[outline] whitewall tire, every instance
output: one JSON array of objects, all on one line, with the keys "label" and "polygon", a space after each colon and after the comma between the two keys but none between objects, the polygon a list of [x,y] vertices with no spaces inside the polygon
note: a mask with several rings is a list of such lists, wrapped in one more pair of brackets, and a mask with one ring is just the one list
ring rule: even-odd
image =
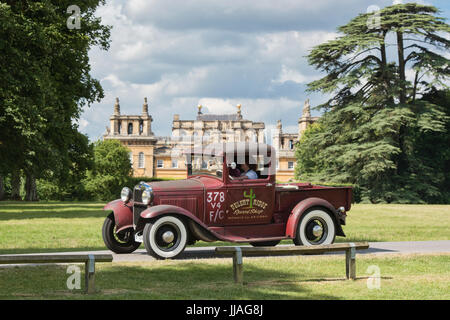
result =
[{"label": "whitewall tire", "polygon": [[304,214],[301,219],[298,226],[296,236],[293,242],[297,245],[304,245],[308,246],[317,245],[328,245],[333,243],[336,235],[336,227],[333,219],[328,212],[322,209],[312,209]]},{"label": "whitewall tire", "polygon": [[167,259],[174,258],[183,252],[186,246],[188,238],[188,233],[185,225],[182,220],[174,216],[169,215],[167,216],[162,216],[152,223],[147,223],[144,228],[143,235],[144,244],[148,254],[157,259]]}]

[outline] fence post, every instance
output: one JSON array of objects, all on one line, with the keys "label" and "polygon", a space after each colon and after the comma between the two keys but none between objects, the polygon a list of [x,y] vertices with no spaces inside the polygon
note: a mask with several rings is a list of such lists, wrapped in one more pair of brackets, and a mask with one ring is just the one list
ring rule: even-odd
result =
[{"label": "fence post", "polygon": [[346,249],[346,278],[349,279],[355,280],[356,278],[356,253],[355,244],[353,243],[349,243],[350,248]]},{"label": "fence post", "polygon": [[86,293],[91,294],[95,292],[95,259],[94,255],[89,254],[88,260],[85,264],[85,281]]},{"label": "fence post", "polygon": [[235,247],[235,252],[233,256],[233,269],[234,279],[235,283],[243,284],[243,266],[242,255],[242,251],[240,247]]}]

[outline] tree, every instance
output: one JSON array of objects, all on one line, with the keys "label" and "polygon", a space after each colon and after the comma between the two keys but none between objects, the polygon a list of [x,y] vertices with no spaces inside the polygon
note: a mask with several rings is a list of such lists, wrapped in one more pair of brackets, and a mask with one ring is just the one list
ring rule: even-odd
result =
[{"label": "tree", "polygon": [[2,58],[0,62],[0,175],[11,174],[13,183],[19,181],[15,178],[23,173],[26,177],[27,200],[36,200],[35,180],[52,171],[55,176],[63,175],[68,170],[70,146],[76,141],[77,126],[74,124],[79,117],[84,106],[100,100],[103,96],[103,91],[98,80],[91,78],[88,52],[91,47],[99,46],[107,51],[109,47],[110,28],[102,25],[100,19],[94,16],[95,9],[105,1],[99,0],[80,1],[81,22],[80,29],[69,29],[66,22],[68,18],[67,9],[73,2],[52,0],[32,1],[21,1],[1,1],[0,6],[0,54]]},{"label": "tree", "polygon": [[131,172],[131,162],[129,156],[129,149],[124,146],[118,140],[105,140],[103,141],[97,141],[94,145],[94,164],[93,169],[88,171],[87,177],[84,181],[85,186],[91,197],[97,200],[107,201],[108,200],[116,199],[120,193],[122,187],[128,184]]},{"label": "tree", "polygon": [[[87,171],[93,169],[94,159],[93,144],[89,142],[88,137],[74,129],[73,136],[73,142],[69,145],[67,157],[63,159],[67,163],[60,163],[61,168],[56,170],[47,170],[37,182],[37,192],[39,199],[52,200],[90,200],[87,196],[84,184],[81,182],[87,177]],[[63,171],[62,168],[68,168]],[[58,172],[61,174],[54,174]]]},{"label": "tree", "polygon": [[[311,177],[360,185],[364,198],[372,202],[385,201],[413,202],[434,201],[439,197],[440,183],[433,178],[434,169],[426,165],[417,148],[417,137],[423,134],[446,132],[448,119],[442,107],[425,97],[434,91],[447,90],[450,62],[443,54],[450,48],[450,41],[444,36],[450,32],[450,27],[443,18],[436,16],[438,10],[432,6],[409,3],[386,7],[377,13],[380,18],[378,24],[372,25],[373,14],[361,14],[346,25],[339,28],[340,36],[314,48],[308,56],[309,62],[318,69],[326,73],[324,77],[309,84],[307,89],[333,95],[331,99],[318,107],[325,112],[320,121],[321,130],[299,144],[298,156],[307,148],[321,159],[321,169],[298,172],[299,179]],[[407,77],[408,72],[414,75],[412,80]]]}]

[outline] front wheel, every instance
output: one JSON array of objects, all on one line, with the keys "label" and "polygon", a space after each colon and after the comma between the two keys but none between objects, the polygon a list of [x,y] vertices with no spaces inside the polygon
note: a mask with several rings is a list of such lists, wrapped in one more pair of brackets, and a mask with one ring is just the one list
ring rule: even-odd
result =
[{"label": "front wheel", "polygon": [[114,252],[119,254],[130,253],[134,252],[140,245],[140,242],[136,242],[134,238],[134,232],[133,228],[129,228],[116,233],[116,227],[113,213],[109,214],[104,222],[102,230],[102,234],[104,242],[107,248]]},{"label": "front wheel", "polygon": [[143,238],[146,249],[149,255],[150,255],[157,259],[163,259],[174,258],[183,252],[188,241],[188,233],[185,225],[182,220],[181,220],[175,216],[168,215],[170,216],[163,216],[151,223],[146,223],[143,233]]},{"label": "front wheel", "polygon": [[312,209],[304,214],[299,223],[296,236],[294,239],[294,243],[297,245],[304,245],[308,246],[317,245],[328,245],[333,243],[336,235],[336,229],[334,221],[330,214],[322,209]]}]

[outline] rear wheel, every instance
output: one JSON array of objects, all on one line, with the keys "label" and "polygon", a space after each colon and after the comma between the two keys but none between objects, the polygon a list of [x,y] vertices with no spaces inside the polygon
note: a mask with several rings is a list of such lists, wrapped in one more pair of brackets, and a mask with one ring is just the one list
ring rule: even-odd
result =
[{"label": "rear wheel", "polygon": [[293,242],[297,245],[304,245],[308,246],[317,245],[327,245],[333,243],[336,235],[336,229],[335,224],[333,219],[328,212],[322,209],[312,209],[304,214],[299,223],[296,236]]},{"label": "rear wheel", "polygon": [[169,216],[163,216],[151,223],[146,223],[143,233],[144,244],[149,255],[150,255],[157,259],[163,259],[174,258],[181,254],[184,250],[188,241],[188,234],[186,226],[182,220],[175,216],[167,215]]},{"label": "rear wheel", "polygon": [[129,228],[116,233],[116,227],[113,213],[109,214],[104,222],[102,230],[102,234],[104,242],[107,248],[116,253],[122,254],[127,253],[132,253],[140,246],[140,242],[136,242],[134,236],[134,232],[133,228]]},{"label": "rear wheel", "polygon": [[280,242],[280,240],[276,240],[272,241],[256,242],[251,242],[250,244],[254,247],[272,246],[275,246],[279,244]]}]

